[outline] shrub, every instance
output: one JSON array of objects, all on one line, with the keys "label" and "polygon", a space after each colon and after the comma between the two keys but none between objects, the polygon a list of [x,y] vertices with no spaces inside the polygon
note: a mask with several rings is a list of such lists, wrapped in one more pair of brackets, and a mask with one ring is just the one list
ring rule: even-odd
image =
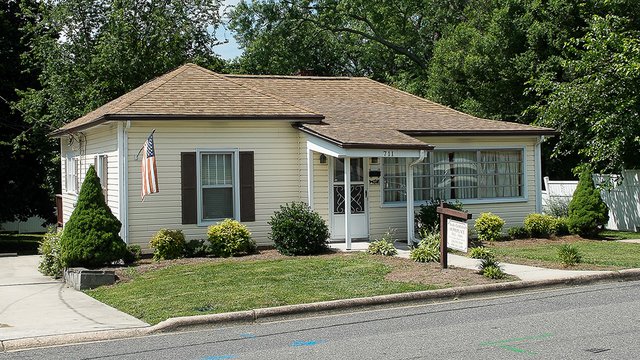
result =
[{"label": "shrub", "polygon": [[126,251],[122,259],[125,265],[133,264],[135,262],[141,259],[142,253],[141,247],[138,245],[127,245],[126,247]]},{"label": "shrub", "polygon": [[568,218],[565,217],[555,218],[555,235],[559,236],[563,236],[568,235],[570,234]]},{"label": "shrub", "polygon": [[525,230],[529,233],[531,237],[540,238],[549,238],[553,234],[555,230],[556,220],[551,216],[542,214],[534,213],[527,216],[524,221],[524,226]]},{"label": "shrub", "polygon": [[201,239],[197,239],[195,240],[191,240],[186,243],[185,248],[185,257],[191,258],[196,257],[204,257],[210,254],[210,249],[205,240]]},{"label": "shrub", "polygon": [[39,246],[38,251],[42,256],[38,268],[41,273],[48,276],[52,276],[57,278],[61,276],[63,267],[60,258],[60,238],[63,233],[52,230],[45,234],[42,241]]},{"label": "shrub", "polygon": [[217,257],[227,257],[254,253],[257,249],[256,243],[252,238],[251,234],[246,226],[235,220],[230,219],[227,219],[215,225],[210,226],[207,233],[210,244],[210,250],[211,254]]},{"label": "shrub", "polygon": [[[418,212],[415,217],[416,228],[418,232],[424,231],[428,232],[439,231],[439,217],[435,209],[440,205],[441,200],[437,199],[432,200],[428,200],[424,205],[420,205],[420,208]],[[464,206],[458,201],[454,202],[447,202],[450,208],[462,211]]]},{"label": "shrub", "polygon": [[500,279],[504,278],[506,274],[504,273],[500,267],[496,266],[489,266],[484,268],[482,272],[483,276],[484,276],[491,279]]},{"label": "shrub", "polygon": [[559,247],[558,252],[558,256],[562,264],[566,267],[575,265],[581,262],[581,256],[577,247],[569,244],[564,244]]},{"label": "shrub", "polygon": [[506,275],[501,268],[499,262],[493,256],[488,258],[482,259],[480,266],[480,273],[484,276],[488,278],[495,279],[501,279]]},{"label": "shrub", "polygon": [[563,217],[567,217],[569,212],[569,199],[565,197],[550,197],[547,201],[544,208],[544,213],[558,218]]},{"label": "shrub", "polygon": [[440,259],[440,238],[438,232],[431,232],[429,233],[423,233],[423,238],[419,243],[417,247],[413,248],[410,253],[410,259],[419,262],[438,262]]},{"label": "shrub", "polygon": [[591,171],[585,169],[580,175],[579,182],[569,206],[569,218],[568,223],[570,231],[584,237],[592,237],[598,234],[598,233],[609,220],[607,205],[602,201],[599,190],[595,188],[591,176]]},{"label": "shrub", "polygon": [[474,228],[477,234],[478,239],[482,241],[495,241],[500,239],[501,235],[502,229],[505,223],[505,221],[497,215],[487,212],[489,213],[481,213],[475,223]]},{"label": "shrub", "polygon": [[370,243],[368,247],[367,253],[375,255],[393,256],[397,254],[397,250],[392,243],[395,241],[394,236],[395,230],[389,229],[382,238],[377,240]]},{"label": "shrub", "polygon": [[321,253],[327,250],[330,233],[325,222],[318,213],[310,209],[305,203],[299,202],[293,202],[280,206],[280,210],[276,211],[268,223],[271,227],[270,239],[274,242],[275,247],[281,254],[288,255],[308,255]]},{"label": "shrub", "polygon": [[513,239],[520,239],[529,238],[530,236],[529,232],[523,227],[521,226],[515,226],[517,227],[513,227],[508,230],[508,235]]},{"label": "shrub", "polygon": [[92,164],[87,172],[86,176],[79,193],[76,206],[64,228],[64,231],[60,239],[60,257],[63,267],[99,267],[121,259],[126,251],[126,246],[119,234],[121,223],[112,213],[105,201],[99,179]]},{"label": "shrub", "polygon": [[470,257],[476,259],[484,259],[495,258],[495,256],[493,252],[485,247],[476,247],[470,249],[469,254]]},{"label": "shrub", "polygon": [[149,244],[153,249],[154,247],[153,260],[174,259],[183,257],[185,246],[185,238],[183,233],[181,230],[161,229],[153,236]]}]

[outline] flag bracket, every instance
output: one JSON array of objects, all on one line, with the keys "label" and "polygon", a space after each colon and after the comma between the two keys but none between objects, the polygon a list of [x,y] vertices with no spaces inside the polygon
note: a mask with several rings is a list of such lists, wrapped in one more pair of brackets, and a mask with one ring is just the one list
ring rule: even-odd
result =
[{"label": "flag bracket", "polygon": [[[139,156],[143,149],[144,149],[144,144],[139,150],[135,157],[134,158],[135,161],[137,161],[139,160]],[[156,129],[153,129],[149,136],[147,138],[151,136],[155,133]]]}]

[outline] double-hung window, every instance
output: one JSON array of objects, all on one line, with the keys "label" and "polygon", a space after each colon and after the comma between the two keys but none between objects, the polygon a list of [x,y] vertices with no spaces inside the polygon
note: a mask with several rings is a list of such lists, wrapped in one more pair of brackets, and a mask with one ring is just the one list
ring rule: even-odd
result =
[{"label": "double-hung window", "polygon": [[[435,199],[447,200],[451,199],[464,200],[472,200],[510,198],[522,198],[524,194],[523,149],[496,149],[486,150],[435,150],[422,162],[414,166],[414,197],[417,202]],[[385,158],[383,165],[383,198],[385,203],[397,203],[406,201],[406,159],[400,158]]]},{"label": "double-hung window", "polygon": [[238,185],[237,183],[238,151],[201,151],[199,154],[199,165],[198,169],[199,173],[199,217],[201,222],[216,221],[227,218],[236,218],[238,211]]},{"label": "double-hung window", "polygon": [[78,193],[80,186],[80,157],[67,156],[65,160],[65,188],[68,193]]}]

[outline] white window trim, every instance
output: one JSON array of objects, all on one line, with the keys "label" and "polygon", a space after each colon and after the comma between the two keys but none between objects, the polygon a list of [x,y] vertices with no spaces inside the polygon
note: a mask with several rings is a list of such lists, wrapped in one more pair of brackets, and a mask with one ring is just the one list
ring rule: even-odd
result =
[{"label": "white window trim", "polygon": [[[78,195],[79,191],[78,183],[80,175],[81,160],[79,156],[69,153],[65,158],[65,193],[73,195]],[[76,166],[76,161],[77,161],[79,166]]]},{"label": "white window trim", "polygon": [[[491,150],[500,151],[516,150],[522,152],[522,178],[523,184],[522,191],[523,195],[519,197],[489,198],[475,199],[451,199],[448,201],[457,201],[465,205],[499,203],[519,203],[528,202],[529,197],[528,188],[527,153],[527,146],[484,146],[480,145],[476,146],[437,147],[433,150],[428,152],[430,160],[433,152],[440,151],[493,151]],[[406,201],[396,202],[384,202],[384,188],[383,183],[385,175],[384,170],[384,157],[381,162],[380,201],[380,208],[390,208],[407,207]],[[414,200],[415,207],[426,204],[426,200]]]},{"label": "white window trim", "polygon": [[201,169],[201,158],[202,154],[215,153],[231,153],[233,160],[233,207],[234,219],[239,221],[240,217],[240,199],[239,164],[239,148],[215,148],[207,149],[196,149],[196,166],[197,188],[197,226],[210,226],[224,220],[223,218],[219,219],[204,220],[202,212],[202,192]]}]

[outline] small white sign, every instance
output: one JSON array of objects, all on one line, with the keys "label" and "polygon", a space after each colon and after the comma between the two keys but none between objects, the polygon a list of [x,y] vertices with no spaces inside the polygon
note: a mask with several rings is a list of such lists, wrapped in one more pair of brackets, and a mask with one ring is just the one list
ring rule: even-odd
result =
[{"label": "small white sign", "polygon": [[447,247],[456,250],[467,252],[468,248],[468,227],[467,223],[450,219],[447,219]]}]

